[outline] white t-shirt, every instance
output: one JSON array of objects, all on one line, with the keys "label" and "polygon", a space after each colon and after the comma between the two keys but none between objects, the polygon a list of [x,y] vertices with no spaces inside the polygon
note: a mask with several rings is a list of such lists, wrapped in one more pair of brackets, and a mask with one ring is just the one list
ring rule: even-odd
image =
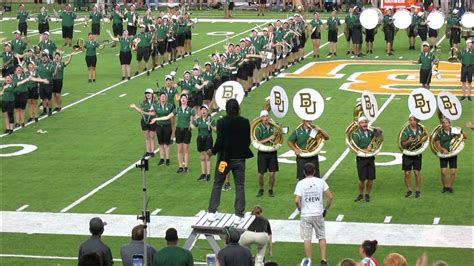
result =
[{"label": "white t-shirt", "polygon": [[301,212],[300,216],[302,217],[321,216],[323,213],[323,195],[325,191],[329,189],[329,187],[325,181],[319,178],[313,177],[306,177],[298,182],[296,186],[294,194],[301,197]]}]

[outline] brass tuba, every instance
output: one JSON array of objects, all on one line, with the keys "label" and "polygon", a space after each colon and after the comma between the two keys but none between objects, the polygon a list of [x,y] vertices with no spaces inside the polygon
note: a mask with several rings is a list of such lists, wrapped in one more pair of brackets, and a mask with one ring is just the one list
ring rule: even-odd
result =
[{"label": "brass tuba", "polygon": [[[269,119],[269,124],[275,128],[275,138],[271,141],[272,145],[270,146],[264,145],[259,142],[256,137],[256,129],[261,121],[260,116],[251,121],[251,138],[253,147],[258,150],[264,152],[272,152],[278,150],[282,146],[283,140],[283,134],[284,134],[282,126],[274,121],[273,119]],[[264,103],[262,110],[270,111],[270,104],[268,96]]]},{"label": "brass tuba", "polygon": [[[449,158],[457,155],[463,150],[465,145],[464,140],[465,142],[465,137],[463,133],[461,128],[456,128],[458,129],[460,133],[455,135],[451,141],[449,146],[448,153],[442,153],[438,148],[435,141],[437,134],[442,130],[442,126],[441,124],[436,127],[435,127],[433,131],[430,135],[430,147],[434,154],[440,158]],[[442,120],[442,115],[439,111],[438,113],[438,117]]]},{"label": "brass tuba", "polygon": [[411,143],[410,143],[408,147],[404,147],[401,145],[401,141],[402,135],[405,129],[409,126],[409,122],[406,122],[402,127],[398,136],[398,145],[401,152],[405,155],[412,156],[416,156],[424,152],[429,145],[429,137],[428,130],[425,126],[420,123],[417,124],[423,129],[423,130],[422,134],[418,135],[415,140]]},{"label": "brass tuba", "polygon": [[84,39],[80,38],[79,38],[76,43],[77,44],[73,46],[73,50],[77,52],[78,51],[83,49],[84,45]]},{"label": "brass tuba", "polygon": [[347,146],[355,153],[360,157],[372,157],[378,154],[382,148],[383,142],[383,138],[382,131],[378,128],[373,127],[369,126],[367,130],[375,131],[374,136],[371,142],[368,147],[370,147],[370,152],[362,149],[357,146],[353,140],[352,135],[359,127],[357,119],[363,115],[362,105],[359,101],[356,105],[354,109],[354,121],[347,127],[345,132],[346,136],[345,141]]},{"label": "brass tuba", "polygon": [[[300,151],[299,157],[312,157],[318,154],[322,149],[324,145],[325,141],[325,140],[321,132],[318,132],[314,138],[308,138],[306,148],[304,149],[300,147],[295,143],[296,148]],[[295,129],[295,130],[303,126],[303,123],[300,123]],[[315,128],[315,125],[311,125],[311,128]]]}]

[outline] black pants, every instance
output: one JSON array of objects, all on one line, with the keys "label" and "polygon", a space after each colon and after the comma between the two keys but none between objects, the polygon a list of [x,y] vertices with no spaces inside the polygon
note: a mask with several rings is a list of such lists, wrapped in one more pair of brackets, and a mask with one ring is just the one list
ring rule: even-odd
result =
[{"label": "black pants", "polygon": [[235,215],[242,217],[244,216],[245,204],[245,163],[245,159],[232,159],[227,161],[228,164],[223,173],[219,172],[219,165],[221,160],[220,159],[216,161],[216,166],[215,177],[213,187],[209,204],[208,211],[214,213],[217,211],[220,204],[220,199],[223,185],[226,177],[228,173],[232,172],[234,180],[235,186],[235,199],[234,203]]},{"label": "black pants", "polygon": [[312,157],[301,157],[297,156],[296,160],[297,164],[297,179],[300,180],[304,179],[305,177],[303,169],[305,164],[308,163],[312,163],[315,167],[315,172],[314,176],[317,177],[322,177],[320,176],[319,163],[319,159],[318,155],[316,155]]}]

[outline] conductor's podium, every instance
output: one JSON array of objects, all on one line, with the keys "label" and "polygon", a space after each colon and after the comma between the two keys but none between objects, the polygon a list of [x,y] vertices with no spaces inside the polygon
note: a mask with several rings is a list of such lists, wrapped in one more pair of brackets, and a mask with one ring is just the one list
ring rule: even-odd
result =
[{"label": "conductor's podium", "polygon": [[224,229],[225,227],[232,226],[236,228],[241,234],[251,225],[255,218],[255,215],[245,215],[241,223],[237,224],[239,225],[234,224],[234,220],[238,217],[233,214],[218,213],[216,220],[212,222],[207,220],[209,216],[207,212],[202,211],[198,217],[196,221],[192,226],[192,231],[185,243],[183,248],[190,250],[194,247],[195,243],[198,239],[201,234],[205,235],[207,240],[216,255],[219,252],[220,248],[216,241],[215,236],[219,236],[220,240],[225,240]]}]

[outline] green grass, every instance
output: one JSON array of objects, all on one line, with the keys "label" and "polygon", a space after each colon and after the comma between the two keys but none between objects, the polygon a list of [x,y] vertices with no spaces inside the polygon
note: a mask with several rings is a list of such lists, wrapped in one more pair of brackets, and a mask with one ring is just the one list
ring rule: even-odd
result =
[{"label": "green grass", "polygon": [[[213,44],[217,45],[153,72],[151,77],[141,76],[30,126],[0,140],[0,144],[35,144],[39,149],[27,155],[1,158],[0,207],[1,211],[13,211],[25,204],[31,205],[24,211],[57,212],[118,173],[140,158],[143,153],[143,136],[139,126],[139,115],[127,107],[131,103],[136,103],[142,99],[145,88],[156,86],[156,79],[162,85],[164,76],[179,65],[179,75],[194,64],[194,59],[205,62],[213,51],[223,51],[223,36],[207,36],[208,31],[231,31],[237,34],[252,28],[256,23],[198,23],[194,29],[193,46],[195,51]],[[334,220],[338,214],[344,214],[344,221],[381,223],[386,215],[392,216],[392,223],[413,224],[431,224],[434,217],[441,217],[440,224],[473,225],[473,146],[470,138],[458,159],[459,168],[454,194],[440,194],[439,160],[427,149],[423,157],[423,185],[421,199],[404,199],[405,188],[400,165],[377,167],[377,175],[371,204],[354,204],[353,199],[357,193],[354,154],[349,154],[327,180],[336,198],[326,220]],[[331,138],[324,147],[326,160],[321,162],[321,173],[325,173],[345,150],[344,131],[352,119],[352,109],[359,94],[340,90],[339,86],[346,82],[345,78],[354,72],[385,69],[404,68],[408,66],[375,66],[366,65],[345,67],[340,73],[346,74],[343,79],[296,79],[274,78],[250,94],[242,104],[242,115],[251,119],[257,116],[265,98],[275,84],[287,89],[290,99],[302,87],[316,88],[324,97],[333,97],[326,103],[324,115],[315,122],[330,134]],[[162,209],[160,214],[191,216],[207,206],[212,183],[195,181],[200,171],[194,131],[191,146],[190,174],[176,175],[176,147],[172,145],[172,167],[157,167],[154,159],[148,174],[149,210]],[[65,106],[119,82],[120,76],[116,47],[99,51],[97,84],[88,84],[83,54],[75,56],[71,65],[66,68],[64,91],[70,94],[62,99]],[[69,212],[102,213],[113,207],[117,207],[116,214],[135,214],[141,211],[141,191],[140,172],[134,169],[90,198],[73,208]],[[276,198],[254,198],[257,189],[256,158],[248,160],[246,174],[247,210],[256,204],[262,205],[266,216],[272,219],[285,219],[294,210],[293,193],[295,182],[295,164],[281,164],[275,188]],[[1,253],[62,256],[76,256],[78,245],[87,237],[83,236],[2,234]],[[397,136],[408,115],[407,96],[397,96],[373,125],[383,127],[385,138],[383,152],[398,152]],[[422,251],[428,251],[432,260],[443,259],[454,265],[472,265],[472,249],[393,247],[380,247],[375,256],[381,261],[388,252],[399,252],[406,255],[411,266]],[[396,56],[392,58],[385,57],[383,35],[380,30],[376,37],[374,54],[365,58],[396,59],[401,55],[406,60],[417,59],[418,51],[407,51],[407,38],[405,32],[398,32],[395,44]],[[303,255],[301,243],[275,243],[274,259],[284,265],[296,265]],[[358,246],[344,245],[329,245],[329,260],[333,264],[343,257],[358,258]],[[66,261],[2,258],[2,265],[69,265],[77,262]],[[222,194],[220,211],[233,212],[233,191]],[[121,244],[126,243],[129,238],[107,237],[103,239],[110,245],[117,258]],[[472,120],[472,103],[463,102],[463,117],[454,124],[461,126],[467,120]],[[292,129],[300,122],[291,109],[289,115],[278,121]],[[199,242],[200,249],[194,250],[195,257],[203,259],[208,250],[205,242]],[[0,22],[3,32],[12,32],[16,26],[16,21]],[[338,44],[338,59],[345,59],[345,41],[340,37]],[[88,29],[76,25],[75,39],[85,37]],[[449,43],[443,40],[441,58],[446,61]],[[431,131],[438,122],[436,117],[424,122]],[[289,69],[288,74],[314,59],[308,58],[302,63]],[[377,97],[379,108],[387,99],[388,95],[381,95]],[[60,47],[62,43],[60,35],[53,34],[52,38]],[[164,240],[152,239],[153,245],[162,246]],[[278,153],[282,154],[289,150],[285,143]],[[38,36],[31,36],[29,42],[36,44]],[[47,130],[48,134],[36,134],[37,129]],[[379,156],[376,161],[387,161],[391,158]],[[1,149],[2,153],[12,152],[15,148]],[[328,53],[327,46],[321,49],[321,55]],[[218,12],[201,13],[217,17]],[[58,28],[60,23],[52,23],[51,28]],[[233,39],[233,41],[250,34],[246,33]],[[12,36],[2,32],[0,38]],[[306,49],[308,53],[312,45],[308,42]],[[37,25],[30,23],[29,28],[34,29]],[[66,53],[72,52],[71,48],[66,48]],[[322,44],[327,40],[324,33]],[[132,61],[133,71],[136,64]],[[126,97],[117,97],[126,93]]]}]

